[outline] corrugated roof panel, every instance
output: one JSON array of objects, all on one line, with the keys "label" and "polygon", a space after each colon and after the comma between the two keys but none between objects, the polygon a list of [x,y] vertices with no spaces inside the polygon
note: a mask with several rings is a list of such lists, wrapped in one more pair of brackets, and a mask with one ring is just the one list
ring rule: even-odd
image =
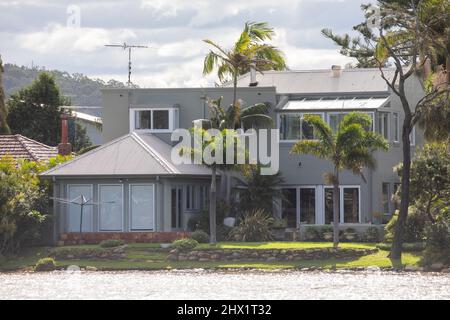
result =
[{"label": "corrugated roof panel", "polygon": [[310,100],[291,100],[286,103],[281,109],[282,111],[309,110],[337,110],[341,109],[352,110],[358,110],[377,109],[386,105],[389,100],[389,96],[385,98],[370,98],[362,99],[358,98],[350,99],[328,99],[320,100],[322,99]]}]

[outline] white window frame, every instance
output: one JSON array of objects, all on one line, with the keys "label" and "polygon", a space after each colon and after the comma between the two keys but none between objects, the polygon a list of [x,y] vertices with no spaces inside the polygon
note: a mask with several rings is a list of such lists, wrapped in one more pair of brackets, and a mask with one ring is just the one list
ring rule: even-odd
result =
[{"label": "white window frame", "polygon": [[413,127],[411,132],[410,135],[410,144],[411,146],[415,146],[416,144],[416,131],[415,127]]},{"label": "white window frame", "polygon": [[346,115],[352,112],[356,112],[370,115],[372,120],[372,131],[375,132],[376,132],[376,128],[375,121],[376,121],[375,116],[375,112],[373,111],[362,111],[356,110],[354,111],[341,111],[343,112],[337,111],[329,112],[328,111],[326,120],[328,125],[331,126],[330,117],[332,115],[337,115],[341,114],[345,116]]},{"label": "white window frame", "polygon": [[[130,126],[130,132],[139,132],[146,133],[144,132],[159,133],[169,133],[173,132],[176,128],[178,120],[177,118],[178,114],[178,108],[131,108],[129,116]],[[168,111],[169,115],[169,120],[168,118],[169,125],[169,129],[153,129],[153,118],[154,120],[153,113],[155,111]],[[136,129],[135,124],[135,119],[136,113],[141,111],[150,111],[151,113],[150,126],[152,127],[149,129]]]},{"label": "white window frame", "polygon": [[[297,188],[298,196],[298,211],[299,209],[298,218],[298,224],[301,225],[301,219],[302,215],[301,210],[301,189],[314,189],[315,197],[315,221],[314,225],[318,225],[320,220],[318,216],[320,215],[321,211],[318,205],[318,186],[314,185],[302,185]],[[311,225],[309,224],[302,224],[305,225]]]},{"label": "white window frame", "polygon": [[[391,213],[391,202],[392,194],[391,187],[391,183],[387,182],[382,182],[381,185],[381,198],[382,196],[381,206],[383,215],[386,215]],[[384,212],[383,197],[384,196],[383,191],[383,186],[386,185],[387,185],[387,212]]]},{"label": "white window frame", "polygon": [[[68,199],[71,200],[73,199],[69,199],[69,191],[71,186],[86,186],[90,187],[90,196],[91,200],[89,201],[93,202],[94,201],[93,197],[94,193],[94,185],[92,184],[82,184],[84,183],[79,184],[75,183],[76,184],[67,184],[66,187],[66,194]],[[72,204],[67,204],[66,209],[66,220],[65,225],[66,223],[66,229],[69,230],[69,226],[70,220],[69,216],[70,212],[70,205]],[[87,232],[95,232],[94,229],[94,207],[91,203],[88,207],[91,207],[91,224],[92,230]],[[85,218],[85,216],[82,217]]]},{"label": "white window frame", "polygon": [[[323,112],[306,112],[302,111],[300,112],[282,112],[278,113],[277,120],[277,126],[280,131],[281,123],[281,116],[284,115],[295,115],[299,116],[299,118],[303,117],[305,115],[319,115],[325,122],[325,113]],[[294,143],[301,140],[310,140],[308,139],[301,139],[297,140],[295,139],[291,139],[283,140],[281,130],[280,132],[280,143]]]},{"label": "white window frame", "polygon": [[[339,216],[340,224],[361,224],[361,215],[362,217],[361,208],[361,186],[359,185],[341,185],[339,186],[340,192],[340,197],[339,202],[340,206],[339,211],[340,209]],[[345,189],[346,188],[357,188],[358,190],[358,222],[356,223],[353,222],[349,223],[345,223],[344,220],[344,194],[343,189]],[[326,189],[333,189],[333,185],[325,185],[324,188],[322,200],[323,199],[322,209],[323,208],[322,212],[323,216],[323,223],[325,223],[325,193]]]},{"label": "white window frame", "polygon": [[[124,186],[125,185],[121,184],[105,183],[107,184],[99,184],[97,190],[98,208],[98,231],[101,232],[123,232],[124,228],[124,207],[125,203],[124,198]],[[103,230],[99,227],[101,226],[100,221],[100,214],[102,202],[101,204],[100,188],[103,186],[121,186],[122,207],[121,224],[121,229],[119,230]]]},{"label": "white window frame", "polygon": [[384,126],[384,122],[381,122],[382,128],[382,130],[383,132],[377,132],[388,141],[390,141],[391,132],[390,125],[390,112],[384,111],[380,111],[378,112],[377,113],[377,124],[381,119],[380,115],[386,115],[387,117],[387,122],[386,120],[387,126],[387,137],[384,137]]},{"label": "white window frame", "polygon": [[[155,203],[156,195],[156,184],[152,183],[133,183],[128,185],[128,220],[129,226],[128,228],[130,232],[155,232],[157,228],[156,213],[156,201]],[[153,188],[153,229],[132,229],[132,217],[131,200],[131,196],[132,186],[152,186]]]},{"label": "white window frame", "polygon": [[392,121],[394,133],[392,138],[393,142],[398,143],[400,142],[400,121],[399,114],[398,112],[394,112],[393,114],[392,112]]}]

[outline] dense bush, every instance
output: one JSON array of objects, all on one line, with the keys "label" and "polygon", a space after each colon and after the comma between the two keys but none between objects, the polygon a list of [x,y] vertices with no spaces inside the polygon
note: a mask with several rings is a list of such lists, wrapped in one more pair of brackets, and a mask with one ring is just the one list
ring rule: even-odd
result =
[{"label": "dense bush", "polygon": [[310,241],[314,241],[321,240],[321,235],[319,229],[316,227],[307,227],[305,230],[305,240]]},{"label": "dense bush", "polygon": [[371,226],[367,228],[363,235],[363,239],[367,242],[378,242],[379,240],[379,232],[378,228],[374,227],[375,226]]},{"label": "dense bush", "polygon": [[100,247],[105,248],[117,247],[122,245],[125,243],[121,240],[111,239],[107,240],[105,240],[99,243]]},{"label": "dense bush", "polygon": [[193,249],[198,246],[199,243],[195,240],[190,238],[186,238],[186,239],[175,240],[172,244],[171,246],[173,249],[177,249],[181,251],[188,251]]},{"label": "dense bush", "polygon": [[448,221],[442,220],[439,221],[427,227],[425,232],[426,244],[424,252],[423,262],[426,264],[431,264],[436,262],[440,262],[446,264],[450,263],[450,229]]},{"label": "dense bush", "polygon": [[[187,225],[189,230],[194,231],[198,230],[202,230],[209,234],[210,229],[209,220],[209,209],[203,210],[197,215],[190,218]],[[224,218],[228,216],[230,211],[230,207],[223,201],[218,201],[217,204],[216,215],[217,227],[222,226]]]},{"label": "dense bush", "polygon": [[56,265],[54,259],[52,258],[42,258],[44,259],[40,259],[36,264],[33,270],[37,272],[52,271],[56,269]]},{"label": "dense bush", "polygon": [[[423,241],[425,228],[427,220],[427,216],[415,207],[411,206],[409,210],[405,226],[404,241],[407,242],[418,242]],[[394,237],[395,227],[398,217],[398,211],[397,211],[385,227],[385,241],[392,242]]]},{"label": "dense bush", "polygon": [[273,235],[271,231],[271,228],[274,222],[274,218],[263,210],[261,209],[257,209],[244,215],[240,220],[238,225],[232,229],[229,236],[231,240],[240,241],[244,241],[248,242],[257,241],[268,241],[273,240]]},{"label": "dense bush", "polygon": [[208,243],[209,241],[209,235],[205,232],[202,230],[196,230],[191,234],[190,238],[195,240],[199,243]]}]

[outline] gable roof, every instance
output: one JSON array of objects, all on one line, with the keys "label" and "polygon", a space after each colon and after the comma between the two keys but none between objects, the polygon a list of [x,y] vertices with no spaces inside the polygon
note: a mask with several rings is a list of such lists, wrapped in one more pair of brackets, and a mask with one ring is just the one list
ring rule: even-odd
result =
[{"label": "gable roof", "polygon": [[171,160],[171,154],[172,146],[155,136],[150,134],[140,134],[133,132],[110,142],[86,153],[43,173],[42,176],[82,176],[141,175],[191,175],[200,176],[210,175],[210,170],[203,166],[199,165],[175,165]]},{"label": "gable roof", "polygon": [[58,151],[56,147],[51,147],[26,137],[19,134],[13,135],[0,135],[0,158],[8,155],[13,157],[15,159],[25,159],[33,161],[47,161],[51,158],[58,156]]},{"label": "gable roof", "polygon": [[[256,73],[257,87],[276,87],[277,94],[304,94],[327,93],[359,93],[388,92],[388,88],[385,81],[381,76],[379,68],[355,68],[353,69],[342,69],[339,77],[333,77],[331,69],[317,70],[308,70],[266,71],[262,73]],[[248,87],[250,82],[250,74],[248,73],[238,78],[238,87]],[[392,78],[394,69],[387,68],[383,70],[388,79]],[[224,86],[233,86],[229,83]]]}]

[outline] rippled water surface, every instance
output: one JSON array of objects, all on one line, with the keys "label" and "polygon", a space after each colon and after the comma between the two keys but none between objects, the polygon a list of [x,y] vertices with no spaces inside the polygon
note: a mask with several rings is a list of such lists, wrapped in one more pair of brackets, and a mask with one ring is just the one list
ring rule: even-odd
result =
[{"label": "rippled water surface", "polygon": [[450,274],[397,273],[381,272],[259,272],[252,271],[232,272],[199,271],[111,272],[70,272],[60,271],[49,273],[0,273],[0,299],[450,299]]}]

